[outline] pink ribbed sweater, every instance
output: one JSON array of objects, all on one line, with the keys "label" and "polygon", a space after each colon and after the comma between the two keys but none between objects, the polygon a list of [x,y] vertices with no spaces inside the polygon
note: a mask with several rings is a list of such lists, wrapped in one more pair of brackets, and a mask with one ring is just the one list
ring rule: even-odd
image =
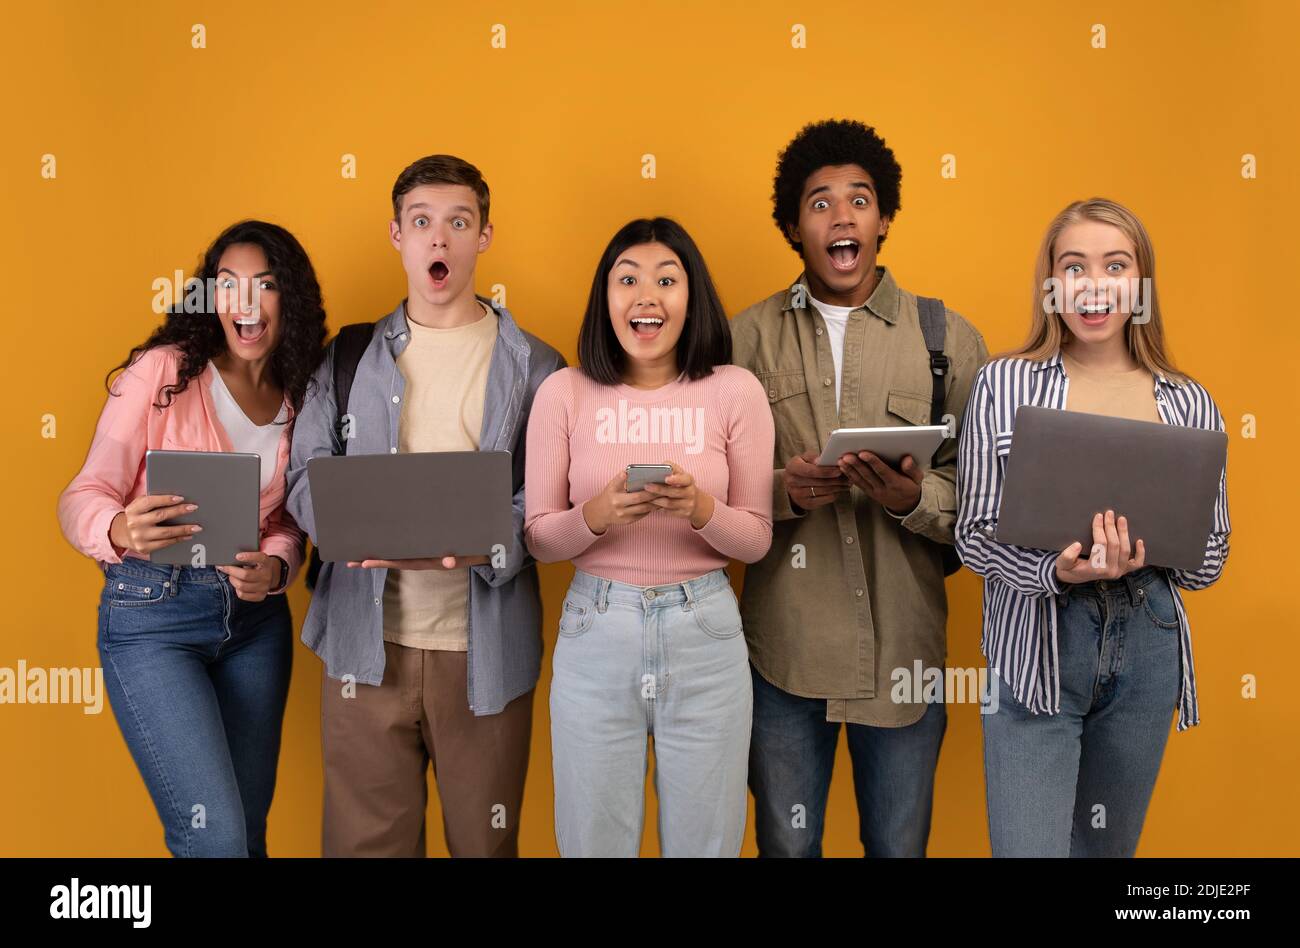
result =
[{"label": "pink ribbed sweater", "polygon": [[[726,566],[731,558],[753,563],[765,554],[771,544],[774,428],[766,392],[748,370],[726,364],[699,381],[680,378],[656,390],[600,385],[571,367],[548,376],[535,395],[527,431],[525,493],[525,538],[529,551],[542,562],[570,559],[578,569],[598,576],[643,587],[680,582]],[[714,514],[701,530],[695,530],[688,520],[657,509],[639,521],[594,534],[583,517],[582,506],[630,463],[676,463],[695,478],[696,487],[715,497]]]}]

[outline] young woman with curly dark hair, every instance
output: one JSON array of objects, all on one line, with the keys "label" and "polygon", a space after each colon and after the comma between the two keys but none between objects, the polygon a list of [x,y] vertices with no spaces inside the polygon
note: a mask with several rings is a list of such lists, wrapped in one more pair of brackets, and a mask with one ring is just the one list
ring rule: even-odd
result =
[{"label": "young woman with curly dark hair", "polygon": [[[284,592],[303,560],[303,533],[284,510],[285,478],[293,421],[324,351],[325,318],[319,286],[308,255],[291,233],[273,224],[249,220],[228,227],[207,250],[183,300],[171,307],[162,324],[118,366],[84,466],[60,497],[58,511],[63,533],[77,549],[96,560],[106,575],[98,613],[98,644],[111,706],[164,825],[166,845],[175,856],[265,856],[266,819],[273,793],[292,654],[292,621]],[[262,458],[259,503],[259,550],[236,555],[242,565],[176,566],[150,562],[149,553],[193,537],[202,525],[163,525],[165,521],[198,509],[180,496],[146,494],[145,455],[151,449],[254,452]]]}]

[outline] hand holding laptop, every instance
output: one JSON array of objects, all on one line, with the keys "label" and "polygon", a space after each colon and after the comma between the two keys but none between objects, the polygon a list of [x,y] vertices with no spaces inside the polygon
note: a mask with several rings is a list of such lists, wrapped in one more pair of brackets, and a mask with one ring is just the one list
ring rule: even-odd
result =
[{"label": "hand holding laptop", "polygon": [[1137,539],[1135,552],[1131,546],[1127,518],[1121,515],[1117,517],[1112,509],[1094,516],[1092,526],[1094,545],[1086,558],[1082,556],[1082,542],[1075,541],[1061,553],[1055,564],[1056,577],[1063,583],[1083,583],[1097,580],[1116,579],[1145,565],[1145,547],[1141,538]]},{"label": "hand holding laptop", "polygon": [[367,559],[360,561],[347,561],[347,567],[374,568],[383,568],[403,570],[448,570],[476,565],[487,565],[491,560],[486,554],[475,556],[448,556],[440,558],[386,559]]}]

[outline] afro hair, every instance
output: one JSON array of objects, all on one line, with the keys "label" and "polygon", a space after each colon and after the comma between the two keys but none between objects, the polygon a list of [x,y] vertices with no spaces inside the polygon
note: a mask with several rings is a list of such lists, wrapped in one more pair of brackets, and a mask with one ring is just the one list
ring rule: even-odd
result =
[{"label": "afro hair", "polygon": [[[802,244],[791,239],[789,230],[798,223],[801,196],[808,178],[822,167],[854,164],[863,168],[873,180],[882,218],[892,219],[900,208],[901,169],[892,151],[873,128],[853,120],[825,120],[806,125],[785,148],[778,158],[773,197],[773,219],[785,238],[796,252],[802,254]],[[885,238],[882,234],[876,243],[878,250]]]}]

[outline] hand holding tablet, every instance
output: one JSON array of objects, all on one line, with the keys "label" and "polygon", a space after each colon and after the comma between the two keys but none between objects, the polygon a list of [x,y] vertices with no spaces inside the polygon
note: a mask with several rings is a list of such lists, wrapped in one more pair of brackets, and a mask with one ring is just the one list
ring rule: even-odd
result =
[{"label": "hand holding tablet", "polygon": [[824,466],[833,465],[845,454],[858,454],[863,451],[870,452],[897,470],[904,457],[910,455],[919,466],[925,468],[947,435],[947,427],[941,425],[863,428],[840,428],[834,430],[816,463]]},{"label": "hand holding tablet", "polygon": [[240,566],[239,553],[256,553],[259,549],[260,456],[248,453],[163,450],[146,451],[146,489],[150,498],[184,497],[180,505],[153,504],[148,514],[141,508],[133,519],[137,523],[151,516],[155,520],[154,540],[169,539],[156,528],[172,531],[198,526],[202,529],[172,534],[171,542],[154,546],[149,552],[150,562],[184,566]]}]

